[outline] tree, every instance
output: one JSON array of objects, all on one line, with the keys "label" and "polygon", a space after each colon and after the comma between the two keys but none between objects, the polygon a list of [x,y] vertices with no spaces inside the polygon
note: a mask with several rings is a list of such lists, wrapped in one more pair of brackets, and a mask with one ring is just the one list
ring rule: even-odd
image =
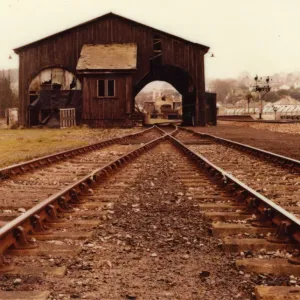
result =
[{"label": "tree", "polygon": [[6,72],[2,70],[1,72],[0,70],[0,117],[4,117],[5,115],[5,110],[8,108],[16,107],[18,104],[17,97],[14,93],[12,89],[12,79],[10,75],[10,72]]},{"label": "tree", "polygon": [[280,98],[278,94],[276,93],[278,92],[274,92],[271,90],[264,98],[264,100],[268,102],[272,102],[272,103],[277,101],[281,99]]},{"label": "tree", "polygon": [[245,96],[247,100],[248,110],[248,114],[250,111],[250,102],[252,98],[253,100],[253,96],[251,92],[249,91],[248,91]]},{"label": "tree", "polygon": [[226,101],[227,97],[230,93],[236,86],[236,81],[232,79],[220,80],[222,79],[216,79],[215,81],[214,79],[211,83],[212,90],[216,93],[217,93],[219,101],[223,103]]}]

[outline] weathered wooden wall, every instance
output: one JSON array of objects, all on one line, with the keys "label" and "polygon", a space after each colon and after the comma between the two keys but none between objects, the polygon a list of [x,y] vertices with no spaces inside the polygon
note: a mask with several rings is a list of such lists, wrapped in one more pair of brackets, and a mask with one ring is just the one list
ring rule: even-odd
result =
[{"label": "weathered wooden wall", "polygon": [[[127,105],[131,103],[131,81],[131,76],[121,75],[116,74],[109,76],[99,75],[95,75],[85,76],[83,79],[83,101],[82,118],[82,122],[89,124],[93,126],[100,126],[101,124],[109,126],[113,125],[117,120],[120,124],[126,117],[126,113],[129,113],[132,108]],[[97,81],[102,79],[115,79],[115,97],[107,98],[97,98]]]},{"label": "weathered wooden wall", "polygon": [[192,43],[124,18],[113,14],[107,14],[107,15],[36,42],[14,50],[20,55],[19,76],[19,91],[20,105],[19,109],[20,117],[20,124],[26,124],[26,116],[27,106],[29,102],[28,89],[29,84],[34,75],[38,73],[41,69],[52,66],[61,66],[76,74],[76,67],[82,46],[86,44],[121,43],[137,43],[138,50],[137,65],[137,72],[133,74],[132,81],[133,86],[150,71],[150,65],[149,58],[153,56],[153,38],[154,34],[158,34],[162,40],[162,63],[166,65],[173,65],[181,68],[189,73],[193,79],[193,83],[197,90],[196,99],[200,114],[197,121],[201,124],[205,124],[205,105],[204,92],[205,88],[204,77],[204,54],[208,51],[207,47]]}]

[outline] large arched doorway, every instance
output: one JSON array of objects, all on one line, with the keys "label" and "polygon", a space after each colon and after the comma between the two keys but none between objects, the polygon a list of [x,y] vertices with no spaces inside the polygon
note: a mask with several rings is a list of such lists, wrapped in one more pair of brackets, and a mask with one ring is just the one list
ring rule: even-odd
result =
[{"label": "large arched doorway", "polygon": [[182,69],[178,67],[170,65],[166,65],[162,66],[155,66],[152,71],[147,74],[135,85],[133,95],[134,99],[141,90],[148,84],[154,81],[164,81],[172,85],[182,96],[182,119],[184,125],[194,125],[196,116],[196,89],[194,84],[192,78],[189,73]]},{"label": "large arched doorway", "polygon": [[138,112],[142,112],[145,116],[144,121],[146,125],[170,123],[181,124],[182,122],[182,96],[173,86],[168,83],[164,81],[153,81],[145,86],[135,97],[135,107]]},{"label": "large arched doorway", "polygon": [[80,82],[73,73],[61,67],[50,67],[42,70],[35,75],[30,82],[28,87],[29,101],[28,113],[29,115],[28,121],[30,126],[33,126],[46,123],[52,116],[56,117],[59,109],[64,108],[75,108],[76,110],[77,119],[80,119],[81,99],[81,84]]}]

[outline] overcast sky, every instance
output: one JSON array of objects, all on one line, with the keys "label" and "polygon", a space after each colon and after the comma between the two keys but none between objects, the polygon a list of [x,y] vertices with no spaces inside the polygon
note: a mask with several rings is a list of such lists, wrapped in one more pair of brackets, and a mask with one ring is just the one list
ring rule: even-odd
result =
[{"label": "overcast sky", "polygon": [[116,13],[153,27],[169,32],[189,40],[209,46],[216,57],[211,58],[210,54],[206,54],[206,76],[210,78],[222,78],[238,76],[242,71],[248,71],[252,75],[270,75],[276,72],[291,72],[300,70],[300,0],[166,0],[108,0],[53,0],[49,1],[35,0],[0,0],[0,69],[18,67],[18,57],[14,54],[12,60],[8,60],[9,55],[13,54],[12,48],[28,43],[110,12]]}]

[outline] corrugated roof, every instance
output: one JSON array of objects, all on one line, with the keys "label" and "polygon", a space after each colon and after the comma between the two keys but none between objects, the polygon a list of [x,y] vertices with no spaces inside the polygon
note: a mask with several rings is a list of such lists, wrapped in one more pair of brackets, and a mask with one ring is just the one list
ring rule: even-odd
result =
[{"label": "corrugated roof", "polygon": [[119,70],[132,70],[136,69],[137,63],[137,45],[133,43],[128,43],[126,44],[89,44],[83,45],[76,69],[79,70],[112,70],[110,69]]}]

